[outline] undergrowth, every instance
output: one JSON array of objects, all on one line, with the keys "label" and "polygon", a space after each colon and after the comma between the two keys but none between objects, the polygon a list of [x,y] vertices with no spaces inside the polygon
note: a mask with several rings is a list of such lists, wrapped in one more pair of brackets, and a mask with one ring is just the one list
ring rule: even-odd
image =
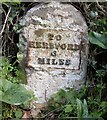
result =
[{"label": "undergrowth", "polygon": [[[89,56],[88,60],[87,79],[85,84],[81,89],[77,91],[72,88],[67,89],[67,91],[65,91],[61,89],[59,92],[52,96],[48,103],[48,107],[42,109],[39,115],[39,117],[43,118],[47,120],[53,118],[57,119],[70,118],[76,118],[80,119],[87,118],[101,118],[106,119],[107,117],[107,94],[106,96],[107,90],[106,91],[107,83],[107,29],[107,2],[103,3],[93,2],[91,3],[70,3],[72,4],[83,13],[88,25],[89,31]],[[0,12],[3,16],[3,25],[1,26],[2,30],[0,34],[0,38],[2,38],[2,42],[0,44],[2,43],[2,55],[9,59],[8,60],[3,57],[2,61],[0,63],[0,73],[1,71],[0,80],[1,78],[0,83],[0,95],[4,94],[3,98],[0,96],[0,100],[2,103],[0,107],[2,107],[2,114],[0,110],[0,117],[5,118],[22,118],[23,114],[25,110],[23,104],[28,104],[27,102],[31,101],[33,97],[32,93],[27,91],[24,87],[22,87],[20,83],[26,83],[26,78],[25,71],[20,67],[19,66],[17,59],[17,55],[16,55],[19,50],[17,44],[19,41],[18,39],[20,31],[20,30],[24,27],[19,24],[19,20],[26,12],[29,8],[35,5],[35,3],[21,3],[17,0],[17,2],[6,3],[2,3],[1,9]],[[18,97],[15,96],[19,96],[19,99],[14,99]],[[11,100],[8,98],[11,97]],[[27,107],[26,110],[28,110]],[[0,53],[1,55],[1,50]],[[24,96],[23,98],[21,97]]]}]

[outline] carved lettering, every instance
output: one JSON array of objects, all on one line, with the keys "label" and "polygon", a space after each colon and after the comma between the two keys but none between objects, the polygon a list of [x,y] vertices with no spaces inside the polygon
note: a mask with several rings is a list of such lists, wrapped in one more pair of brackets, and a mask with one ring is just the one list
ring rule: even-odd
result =
[{"label": "carved lettering", "polygon": [[57,49],[66,50],[72,50],[70,51],[75,50],[79,50],[80,49],[80,45],[74,44],[75,45],[71,44],[67,44],[63,43],[65,44],[55,43],[54,45],[54,43],[40,42],[29,41],[29,47],[33,48],[37,48],[50,49],[55,49],[59,50]]},{"label": "carved lettering", "polygon": [[73,45],[72,44],[68,44],[68,46],[67,50],[73,50]]},{"label": "carved lettering", "polygon": [[49,43],[50,50],[51,49],[55,48],[54,47],[54,44],[53,43]]},{"label": "carved lettering", "polygon": [[66,48],[66,44],[63,44],[60,46],[62,50],[65,50]]},{"label": "carved lettering", "polygon": [[45,58],[38,58],[38,64],[45,64]]},{"label": "carved lettering", "polygon": [[48,43],[44,42],[42,44],[42,48],[48,49],[49,48]]},{"label": "carved lettering", "polygon": [[[71,44],[61,43],[62,36],[60,35],[55,35],[51,33],[46,34],[48,35],[48,40],[47,42],[41,41],[36,42],[38,41],[29,41],[29,47],[32,48],[39,49],[41,48],[45,50],[45,49],[50,51],[49,52],[49,54],[46,54],[48,53],[47,51],[45,56],[45,57],[42,58],[42,56],[38,58],[38,59],[37,63],[43,65],[58,65],[63,66],[61,65],[69,66],[71,65],[71,61],[70,59],[66,59],[62,58],[63,59],[59,58],[61,59],[56,59],[50,58],[51,57],[55,57],[56,58],[57,54],[57,51],[59,56],[61,53],[59,53],[60,49],[61,50],[65,51],[63,50],[72,51],[74,50],[75,51],[80,49],[80,45],[75,44]],[[46,57],[46,55],[50,55],[50,57],[49,56],[47,56],[48,58],[44,58]]]},{"label": "carved lettering", "polygon": [[64,60],[63,59],[59,59],[59,65],[64,65]]},{"label": "carved lettering", "polygon": [[56,59],[52,59],[52,65],[57,65]]},{"label": "carved lettering", "polygon": [[65,59],[57,59],[43,58],[38,58],[38,64],[45,65],[43,64],[54,65],[64,65],[69,66],[71,64],[71,60],[69,59],[63,60]]},{"label": "carved lettering", "polygon": [[48,39],[51,40],[53,40],[54,39],[54,35],[50,33],[48,35]]},{"label": "carved lettering", "polygon": [[69,66],[71,64],[71,60],[67,59],[65,63],[65,65]]},{"label": "carved lettering", "polygon": [[37,48],[41,48],[42,46],[41,47],[41,42],[36,42],[36,46]]},{"label": "carved lettering", "polygon": [[29,47],[34,48],[35,48],[35,42],[33,41],[29,41]]},{"label": "carved lettering", "polygon": [[57,35],[56,37],[55,35],[56,40],[59,40],[57,41],[61,40],[61,35]]},{"label": "carved lettering", "polygon": [[50,59],[47,58],[46,64],[49,64],[50,66]]},{"label": "carved lettering", "polygon": [[79,50],[80,46],[76,44],[74,44],[74,50]]},{"label": "carved lettering", "polygon": [[55,45],[55,49],[58,49],[60,47],[60,43],[56,44]]},{"label": "carved lettering", "polygon": [[56,51],[52,51],[51,54],[51,56],[56,56]]},{"label": "carved lettering", "polygon": [[54,39],[58,41],[62,40],[61,39],[61,35],[56,35],[56,36],[53,34],[49,33],[48,36],[49,41],[50,40],[54,40]]}]

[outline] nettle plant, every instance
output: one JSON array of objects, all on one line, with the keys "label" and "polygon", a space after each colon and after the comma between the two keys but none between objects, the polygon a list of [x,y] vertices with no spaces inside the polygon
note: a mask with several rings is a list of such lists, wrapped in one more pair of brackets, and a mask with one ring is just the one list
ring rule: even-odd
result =
[{"label": "nettle plant", "polygon": [[91,47],[90,51],[89,60],[89,64],[93,72],[94,71],[95,73],[93,77],[95,77],[98,79],[95,81],[101,81],[107,84],[106,82],[107,70],[107,57],[105,57],[107,54],[107,18],[101,18],[103,19],[99,19],[95,21],[93,21],[93,28],[97,28],[93,30],[94,29],[90,29],[89,31],[89,35],[90,49]]},{"label": "nettle plant", "polygon": [[[9,63],[7,59],[2,57],[0,60],[0,74],[1,72],[0,77],[0,101],[10,104],[15,105],[20,105],[32,100],[34,98],[33,93],[32,91],[29,91],[25,88],[23,84],[19,84],[21,83],[21,80],[23,80],[23,72],[20,71],[20,68],[19,70],[14,67],[10,64]],[[15,71],[14,74],[16,73],[16,75],[14,76],[12,75],[13,71]]]}]

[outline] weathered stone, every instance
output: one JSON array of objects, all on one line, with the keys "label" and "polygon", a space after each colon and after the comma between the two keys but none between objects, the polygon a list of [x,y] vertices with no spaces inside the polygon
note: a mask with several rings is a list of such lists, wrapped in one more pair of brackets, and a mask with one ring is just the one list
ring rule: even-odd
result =
[{"label": "weathered stone", "polygon": [[50,97],[60,89],[65,89],[69,87],[74,87],[78,89],[80,88],[80,87],[84,82],[86,77],[87,61],[88,46],[87,33],[87,26],[85,21],[83,17],[79,11],[70,4],[63,4],[56,2],[50,2],[52,3],[38,5],[30,9],[27,13],[23,20],[25,22],[25,26],[22,34],[21,35],[21,39],[23,35],[23,37],[27,42],[27,46],[25,43],[25,51],[27,51],[26,60],[27,60],[26,65],[27,65],[26,69],[27,75],[27,84],[34,92],[38,99],[38,102],[41,103],[47,102]]}]

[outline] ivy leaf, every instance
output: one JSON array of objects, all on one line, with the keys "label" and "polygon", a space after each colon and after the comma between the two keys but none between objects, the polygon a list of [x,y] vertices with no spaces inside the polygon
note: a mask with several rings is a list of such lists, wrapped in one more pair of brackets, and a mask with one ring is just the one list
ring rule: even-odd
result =
[{"label": "ivy leaf", "polygon": [[0,101],[10,104],[15,105],[20,105],[26,102],[27,101],[29,101],[33,99],[34,97],[32,93],[27,90],[26,89],[23,85],[19,84],[15,84],[7,80],[0,80],[0,88],[3,88],[1,89],[0,90]]},{"label": "ivy leaf", "polygon": [[105,49],[107,49],[107,34],[100,34],[96,32],[90,32],[89,35],[89,39],[90,43],[97,45],[102,48]]}]

